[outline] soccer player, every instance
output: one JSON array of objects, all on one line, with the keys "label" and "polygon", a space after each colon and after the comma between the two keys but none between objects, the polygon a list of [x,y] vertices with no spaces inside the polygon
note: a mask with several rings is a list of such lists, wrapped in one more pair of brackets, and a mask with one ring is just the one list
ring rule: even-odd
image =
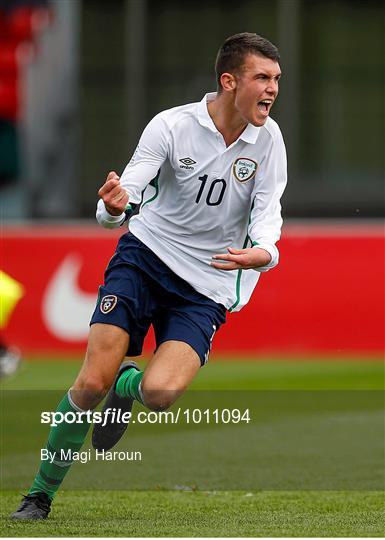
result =
[{"label": "soccer player", "polygon": [[[135,399],[151,410],[166,410],[185,390],[199,370],[207,361],[214,334],[225,321],[226,312],[237,311],[248,302],[261,273],[273,268],[278,262],[277,242],[282,224],[280,199],[286,184],[286,152],[279,127],[268,115],[277,96],[281,73],[278,50],[267,40],[253,33],[241,33],[228,38],[220,49],[216,60],[217,92],[205,95],[201,101],[160,112],[148,124],[131,159],[120,178],[115,172],[110,172],[99,192],[97,219],[102,226],[109,228],[119,227],[139,204],[141,210],[130,219],[129,232],[123,235],[105,273],[105,284],[100,287],[98,303],[92,318],[85,361],[73,386],[56,409],[62,413],[94,409],[108,392],[104,410],[115,407],[129,412]],[[59,458],[61,449],[79,450],[83,443],[90,425],[84,422],[80,424],[60,424],[50,429],[47,447],[56,457],[52,464],[43,460],[29,493],[13,515],[14,519],[45,519],[49,513],[51,502],[71,464]],[[110,449],[120,438],[128,424],[94,424],[93,444],[96,449]],[[143,373],[133,362],[122,362],[125,356],[140,356],[144,339],[151,323],[155,330],[156,350]]]}]

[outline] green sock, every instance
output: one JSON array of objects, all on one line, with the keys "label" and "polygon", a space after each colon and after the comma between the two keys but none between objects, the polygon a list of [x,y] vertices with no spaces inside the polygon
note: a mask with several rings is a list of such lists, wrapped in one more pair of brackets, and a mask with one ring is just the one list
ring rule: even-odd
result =
[{"label": "green sock", "polygon": [[[90,424],[84,416],[81,423],[69,423],[64,421],[52,427],[49,433],[46,449],[52,454],[45,454],[51,457],[55,455],[52,464],[50,459],[42,459],[39,469],[29,493],[44,492],[52,499],[59,488],[73,461],[68,457],[62,455],[65,453],[70,454],[75,451],[79,451],[85,440]],[[58,405],[56,412],[60,412],[64,414],[70,412],[77,413],[80,409],[75,408],[67,393]]]},{"label": "green sock", "polygon": [[117,382],[115,387],[116,393],[119,397],[130,397],[138,401],[144,405],[143,401],[140,388],[140,384],[143,377],[143,372],[132,368],[128,369],[122,373]]}]

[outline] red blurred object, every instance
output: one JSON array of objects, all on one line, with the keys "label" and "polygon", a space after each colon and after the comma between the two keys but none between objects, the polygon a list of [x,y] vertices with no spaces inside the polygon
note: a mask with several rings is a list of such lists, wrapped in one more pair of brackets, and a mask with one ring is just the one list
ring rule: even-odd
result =
[{"label": "red blurred object", "polygon": [[0,43],[0,78],[9,77],[17,78],[19,73],[19,68],[25,63],[32,60],[34,53],[33,46],[28,43],[21,43],[10,41],[4,43]]},{"label": "red blurred object", "polygon": [[[250,302],[241,312],[228,315],[228,323],[222,327],[214,341],[214,352],[236,356],[241,354],[291,356],[303,356],[320,355],[337,357],[370,355],[379,358],[384,349],[384,231],[381,225],[355,226],[314,226],[305,224],[299,227],[287,225],[280,243],[281,261],[277,268],[263,275]],[[24,286],[26,294],[16,307],[6,331],[9,341],[18,345],[26,353],[48,352],[63,353],[82,353],[85,349],[89,318],[95,305],[98,284],[102,283],[104,270],[114,250],[118,238],[123,231],[107,231],[97,227],[74,227],[8,228],[3,229],[3,270]],[[357,246],[364,246],[370,257],[364,262],[357,260]],[[153,350],[154,344],[152,334],[146,345],[146,352]]]},{"label": "red blurred object", "polygon": [[0,10],[0,117],[15,121],[20,111],[20,95],[19,88],[20,72],[27,62],[34,60],[38,53],[36,36],[44,30],[53,21],[53,13],[49,8],[40,7],[20,6],[7,13]]},{"label": "red blurred object", "polygon": [[16,121],[19,115],[21,108],[21,99],[19,83],[20,71],[26,63],[32,60],[34,55],[32,46],[28,42],[17,43],[9,42],[4,44],[0,44],[0,118],[4,118],[12,121]]},{"label": "red blurred object", "polygon": [[24,7],[19,7],[11,11],[7,18],[8,35],[10,39],[17,41],[32,41],[37,33],[41,32],[50,24],[51,16],[50,12],[47,8],[23,6]]},{"label": "red blurred object", "polygon": [[17,77],[18,73],[19,64],[17,52],[18,44],[11,42],[0,43],[0,76],[10,76]]},{"label": "red blurred object", "polygon": [[13,121],[17,119],[19,108],[19,94],[17,80],[16,78],[8,77],[0,77],[0,118],[4,118]]},{"label": "red blurred object", "polygon": [[0,7],[0,44],[7,36],[7,18],[5,13]]}]

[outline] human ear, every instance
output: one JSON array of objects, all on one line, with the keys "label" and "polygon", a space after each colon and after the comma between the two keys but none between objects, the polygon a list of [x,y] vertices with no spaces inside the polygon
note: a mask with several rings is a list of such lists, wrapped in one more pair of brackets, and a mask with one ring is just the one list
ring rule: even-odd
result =
[{"label": "human ear", "polygon": [[221,84],[224,91],[233,91],[236,87],[236,82],[235,78],[232,74],[228,73],[223,73],[220,78]]}]

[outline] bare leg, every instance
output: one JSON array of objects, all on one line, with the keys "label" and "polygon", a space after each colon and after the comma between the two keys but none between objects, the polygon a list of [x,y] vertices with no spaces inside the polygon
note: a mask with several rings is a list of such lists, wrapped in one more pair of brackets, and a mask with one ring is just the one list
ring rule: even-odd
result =
[{"label": "bare leg", "polygon": [[71,396],[75,404],[82,409],[86,410],[95,408],[104,397],[113,383],[116,374],[126,354],[129,343],[129,336],[126,331],[119,327],[111,325],[95,323],[91,326],[89,335],[87,351],[84,362],[80,371],[71,390]]},{"label": "bare leg", "polygon": [[200,369],[200,360],[198,355],[192,347],[185,342],[177,341],[167,341],[160,345],[158,349],[150,361],[144,373],[142,381],[141,388],[145,404],[151,409],[156,410],[164,410],[171,406],[185,390]]},{"label": "bare leg", "polygon": [[[112,384],[117,371],[126,353],[129,341],[128,333],[120,328],[111,325],[95,324],[90,329],[87,353],[82,367],[70,393],[64,395],[56,410],[64,415],[79,407],[83,410],[93,409],[101,400],[107,392]],[[90,426],[89,421],[71,423],[65,421],[51,427],[47,443],[47,450],[53,453],[55,459],[51,460],[42,459],[40,466],[30,490],[31,498],[26,506],[22,504],[17,512],[13,514],[14,519],[41,519],[47,517],[49,510],[50,502],[59,488],[71,465],[71,459],[64,459],[61,455],[62,450],[78,452],[82,446]],[[37,506],[35,494],[40,494],[44,498],[40,502],[42,506]]]}]

